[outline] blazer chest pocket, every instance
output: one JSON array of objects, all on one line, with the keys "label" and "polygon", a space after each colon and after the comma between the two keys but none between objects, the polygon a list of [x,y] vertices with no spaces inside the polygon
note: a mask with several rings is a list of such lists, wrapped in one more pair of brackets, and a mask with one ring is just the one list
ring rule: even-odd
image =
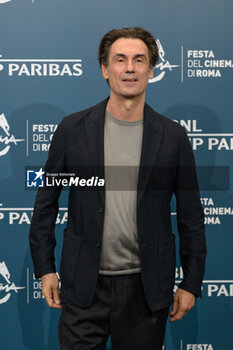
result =
[{"label": "blazer chest pocket", "polygon": [[173,233],[168,239],[160,241],[159,244],[159,255],[160,277],[160,286],[161,298],[166,298],[168,295],[173,293],[173,289],[175,280],[175,275],[176,257],[175,240],[175,236]]},{"label": "blazer chest pocket", "polygon": [[73,284],[80,254],[81,250],[82,242],[82,237],[67,232],[64,234],[64,238],[62,250],[62,256],[61,260],[60,273],[61,283],[63,287],[69,287]]}]

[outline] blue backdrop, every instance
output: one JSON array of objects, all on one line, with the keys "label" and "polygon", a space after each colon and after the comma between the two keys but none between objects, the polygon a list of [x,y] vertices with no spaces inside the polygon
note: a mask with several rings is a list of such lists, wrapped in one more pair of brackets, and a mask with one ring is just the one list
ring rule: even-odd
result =
[{"label": "blue backdrop", "polygon": [[[233,3],[228,0],[219,1],[149,0],[144,2],[137,0],[87,0],[83,1],[65,0],[0,0],[0,348],[4,350],[58,350],[57,327],[60,311],[49,309],[42,297],[40,280],[34,279],[28,241],[28,235],[35,193],[24,168],[40,170],[46,160],[49,144],[57,124],[66,115],[93,105],[110,94],[108,87],[102,76],[97,61],[97,52],[100,39],[110,29],[136,25],[144,27],[157,37],[160,50],[160,59],[152,80],[147,89],[147,101],[155,110],[184,125],[191,140],[199,170],[202,202],[205,214],[208,255],[206,271],[203,286],[203,297],[183,320],[174,324],[168,324],[164,346],[164,350],[233,350],[232,323],[233,310],[232,215],[232,164],[233,136],[232,101],[232,23]],[[59,265],[63,230],[66,224],[67,190],[60,197],[60,209],[57,221],[56,235],[58,243],[56,253],[58,271]],[[172,202],[172,219],[176,235],[176,208]],[[176,275],[176,283],[183,277],[178,259]],[[209,166],[203,175],[202,166]],[[111,350],[110,338],[106,349]]]}]

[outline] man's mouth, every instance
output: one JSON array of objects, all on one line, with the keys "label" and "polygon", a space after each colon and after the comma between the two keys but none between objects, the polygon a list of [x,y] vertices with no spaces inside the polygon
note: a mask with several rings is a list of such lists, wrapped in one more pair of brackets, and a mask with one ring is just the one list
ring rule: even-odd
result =
[{"label": "man's mouth", "polygon": [[130,83],[135,82],[138,80],[135,78],[126,78],[128,79],[123,79],[123,82]]}]

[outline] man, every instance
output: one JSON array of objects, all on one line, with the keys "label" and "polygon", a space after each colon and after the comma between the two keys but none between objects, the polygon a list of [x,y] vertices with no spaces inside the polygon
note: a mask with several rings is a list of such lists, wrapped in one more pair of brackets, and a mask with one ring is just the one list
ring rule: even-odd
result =
[{"label": "man", "polygon": [[[195,304],[195,297],[201,296],[201,286],[204,270],[206,252],[202,209],[200,201],[192,149],[184,129],[178,124],[153,111],[145,102],[145,91],[149,79],[153,77],[153,70],[158,58],[158,49],[153,35],[141,28],[135,27],[109,31],[102,39],[99,49],[99,60],[103,75],[110,87],[110,97],[91,108],[64,118],[57,128],[52,141],[45,170],[72,173],[75,167],[88,169],[90,175],[106,178],[105,189],[80,191],[72,186],[70,190],[68,210],[68,223],[65,231],[60,271],[61,289],[59,294],[53,250],[55,246],[54,227],[58,209],[58,198],[62,188],[40,189],[37,194],[30,233],[30,242],[36,277],[42,277],[42,291],[49,306],[62,310],[59,327],[60,350],[104,349],[109,333],[111,337],[113,350],[139,349],[154,350],[162,348],[169,307],[173,302],[170,321],[180,320]],[[180,238],[180,256],[184,277],[173,298],[175,268],[175,238],[171,227],[170,202],[173,192],[176,196],[178,229]],[[122,176],[132,187],[123,189],[121,181],[114,189],[114,175],[121,169]]]}]

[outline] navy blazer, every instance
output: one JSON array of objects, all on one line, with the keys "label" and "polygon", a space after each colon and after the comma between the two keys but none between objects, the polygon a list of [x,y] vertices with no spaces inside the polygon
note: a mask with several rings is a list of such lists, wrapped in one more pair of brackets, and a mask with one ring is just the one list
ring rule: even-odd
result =
[{"label": "navy blazer", "polygon": [[[173,295],[176,261],[175,236],[172,232],[171,222],[170,201],[173,194],[175,194],[177,207],[177,220],[179,236],[180,259],[184,275],[179,287],[201,297],[201,287],[205,265],[206,249],[203,210],[201,205],[193,154],[190,142],[184,129],[177,123],[159,114],[146,104],[144,110],[143,135],[137,194],[137,221],[139,252],[141,267],[141,276],[146,299],[151,310],[155,311],[169,306],[173,301]],[[96,190],[80,190],[71,185],[69,195],[67,227],[64,231],[64,237],[60,270],[62,303],[68,303],[83,307],[88,307],[94,298],[100,263],[105,203],[105,192],[104,187],[100,187]],[[108,98],[95,106],[83,111],[75,113],[64,118],[58,126],[54,134],[51,144],[45,170],[51,172],[73,172],[75,167],[89,169],[89,174],[104,179],[104,130],[105,112]],[[54,233],[54,228],[58,210],[58,199],[62,186],[51,188],[40,188],[37,193],[30,231],[30,244],[34,267],[35,277],[40,277],[44,274],[56,271],[54,255],[54,248],[56,244]]]}]

